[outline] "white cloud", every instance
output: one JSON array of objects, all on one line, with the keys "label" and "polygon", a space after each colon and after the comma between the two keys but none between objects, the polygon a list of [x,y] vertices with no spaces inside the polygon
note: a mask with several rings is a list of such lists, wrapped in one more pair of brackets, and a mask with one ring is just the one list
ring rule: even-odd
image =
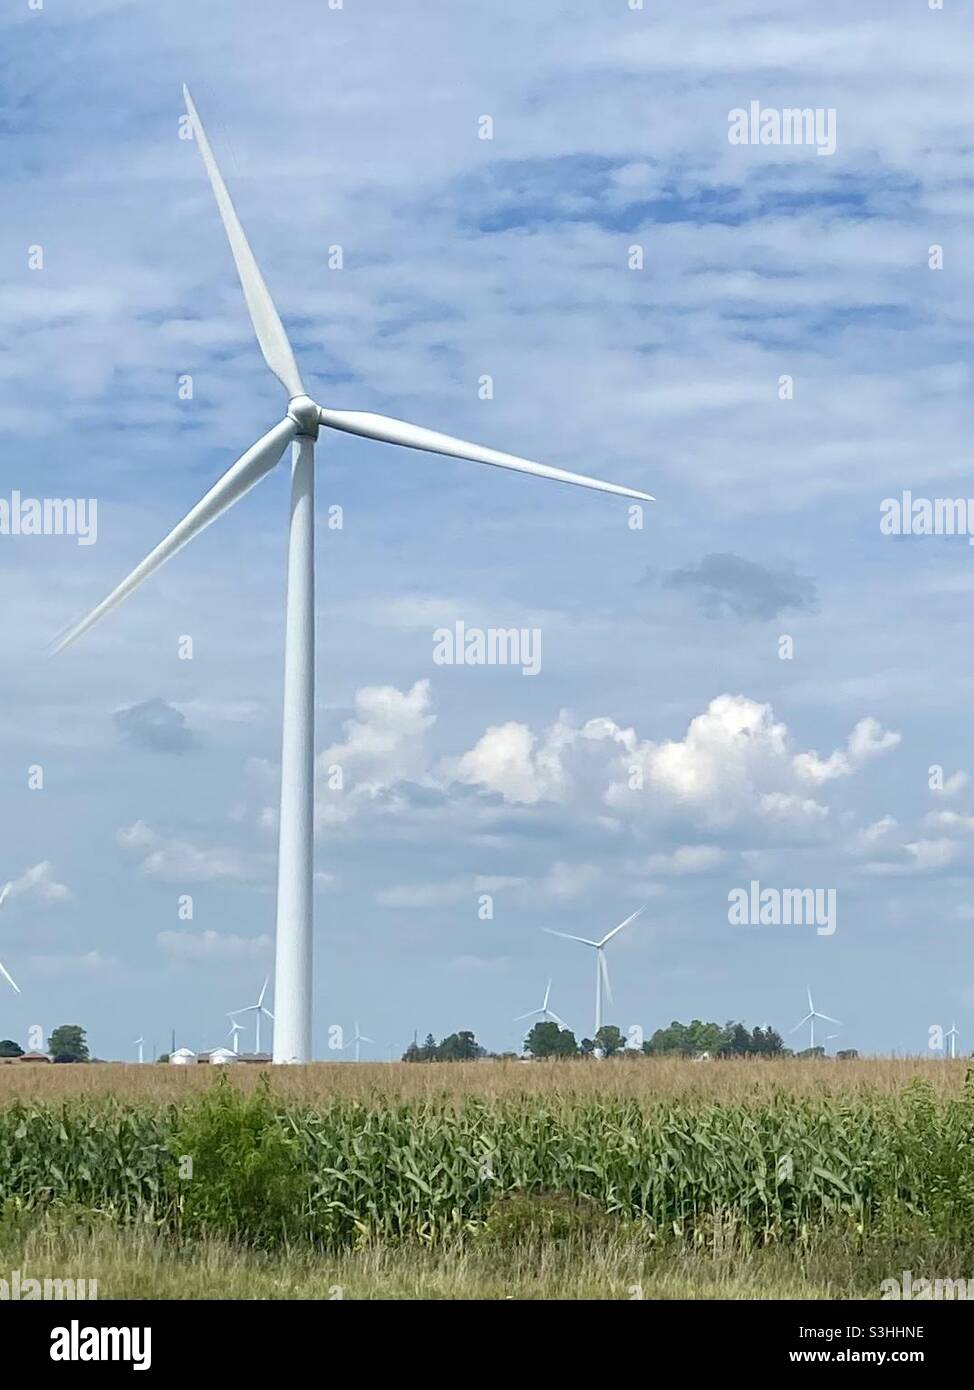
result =
[{"label": "white cloud", "polygon": [[164,953],[176,959],[195,961],[257,959],[265,958],[271,951],[271,938],[266,935],[248,938],[233,934],[222,934],[214,930],[207,930],[200,933],[184,931],[163,931],[156,935],[157,943]]},{"label": "white cloud", "polygon": [[42,861],[28,869],[16,879],[11,881],[6,887],[5,897],[11,901],[23,895],[33,895],[46,902],[63,902],[69,900],[72,896],[67,886],[55,879],[53,866],[50,861]]},{"label": "white cloud", "polygon": [[460,902],[468,897],[473,905],[480,894],[492,894],[520,886],[525,881],[519,877],[487,876],[474,876],[467,878],[458,878],[439,883],[396,886],[379,892],[375,895],[376,902],[383,906],[401,909],[418,909]]},{"label": "white cloud", "polygon": [[968,785],[970,779],[968,773],[959,770],[945,779],[942,786],[930,788],[935,795],[947,798],[954,796]]},{"label": "white cloud", "polygon": [[821,759],[815,751],[798,754],[794,759],[795,769],[801,779],[818,785],[835,778],[849,776],[858,770],[868,761],[898,746],[901,740],[900,733],[884,730],[877,719],[870,716],[860,720],[849,735],[845,750],[836,750],[825,759]]},{"label": "white cloud", "polygon": [[947,838],[940,838],[935,840],[923,839],[903,845],[903,851],[907,856],[907,862],[887,861],[871,862],[865,866],[865,871],[871,874],[892,876],[934,872],[954,864],[958,856],[959,848],[957,843]]},{"label": "white cloud", "polygon": [[266,868],[263,860],[234,847],[219,847],[201,848],[188,841],[161,835],[141,820],[117,832],[116,840],[123,848],[144,853],[142,869],[149,876],[172,882],[202,882],[227,879],[245,881],[260,877]]},{"label": "white cloud", "polygon": [[[423,678],[404,693],[392,686],[362,687],[355,695],[355,716],[344,724],[345,739],[323,751],[317,758],[316,816],[319,823],[332,824],[346,820],[365,804],[385,800],[386,794],[403,782],[429,783],[425,736],[437,717],[431,712],[430,681]],[[341,788],[330,785],[340,776]]]}]

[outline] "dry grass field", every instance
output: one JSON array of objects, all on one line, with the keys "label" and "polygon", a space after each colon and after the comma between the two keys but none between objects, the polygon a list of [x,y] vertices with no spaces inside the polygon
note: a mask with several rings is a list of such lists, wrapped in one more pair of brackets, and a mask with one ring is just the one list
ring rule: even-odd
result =
[{"label": "dry grass field", "polygon": [[15,1063],[0,1065],[0,1105],[13,1099],[45,1101],[73,1098],[111,1097],[134,1102],[179,1102],[207,1090],[220,1072],[243,1091],[252,1090],[262,1078],[269,1078],[274,1094],[285,1100],[306,1104],[338,1099],[386,1101],[476,1097],[486,1099],[528,1096],[652,1101],[681,1099],[727,1103],[760,1102],[781,1091],[796,1097],[896,1094],[917,1077],[928,1081],[940,1096],[961,1094],[968,1062],[905,1058],[870,1059],[842,1062],[831,1060],[735,1060],[708,1062],[639,1059],[599,1062],[579,1061],[534,1063],[502,1062],[406,1064],[400,1063],[318,1063],[303,1067],[275,1068],[247,1064],[221,1068],[121,1063],[70,1065]]}]

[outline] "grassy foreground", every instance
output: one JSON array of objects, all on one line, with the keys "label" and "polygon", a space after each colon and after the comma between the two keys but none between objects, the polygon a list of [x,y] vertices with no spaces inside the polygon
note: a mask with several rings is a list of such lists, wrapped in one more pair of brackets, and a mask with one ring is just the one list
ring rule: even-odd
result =
[{"label": "grassy foreground", "polygon": [[99,1220],[67,1224],[51,1217],[34,1223],[0,1221],[0,1268],[26,1276],[96,1279],[99,1299],[190,1300],[224,1299],[405,1300],[513,1300],[820,1299],[879,1298],[882,1281],[908,1270],[928,1278],[974,1275],[972,1248],[934,1242],[880,1242],[866,1249],[853,1242],[820,1241],[807,1248],[653,1249],[633,1234],[564,1241],[524,1241],[498,1250],[463,1239],[432,1248],[415,1245],[375,1244],[363,1249],[329,1253],[301,1247],[265,1253],[217,1238],[177,1242],[150,1228],[120,1228]]}]

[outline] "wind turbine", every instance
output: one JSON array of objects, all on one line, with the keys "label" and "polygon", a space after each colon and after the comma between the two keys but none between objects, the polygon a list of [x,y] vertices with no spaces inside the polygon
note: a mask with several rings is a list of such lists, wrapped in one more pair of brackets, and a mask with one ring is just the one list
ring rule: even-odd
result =
[{"label": "wind turbine", "polygon": [[144,1060],[143,1048],[144,1040],[143,1036],[140,1036],[139,1038],[133,1041],[133,1046],[137,1046],[138,1050],[138,1056],[137,1060],[139,1064],[143,1064]]},{"label": "wind turbine", "polygon": [[354,1044],[355,1050],[355,1063],[359,1062],[360,1058],[360,1043],[365,1042],[374,1045],[374,1040],[367,1036],[360,1034],[358,1021],[354,1020],[354,1038],[344,1045],[344,1049]]},{"label": "wind turbine", "polygon": [[232,1041],[232,1050],[236,1055],[239,1051],[239,1045],[238,1034],[243,1030],[243,1026],[236,1019],[231,1016],[231,1027],[229,1031]]},{"label": "wind turbine", "polygon": [[544,995],[542,1006],[516,1017],[513,1021],[521,1021],[539,1016],[545,1021],[552,1021],[563,1028],[567,1027],[563,1020],[548,1007],[552,981],[549,978]]},{"label": "wind turbine", "polygon": [[[841,1026],[840,1021],[832,1017],[819,1012],[814,1007],[810,987],[808,987],[807,992],[809,1008],[809,1013],[789,1031],[795,1032],[806,1023],[810,1023],[810,1050],[814,1050],[815,1045],[814,1038],[814,1026],[816,1018],[834,1023]],[[838,1035],[829,1035],[833,1037]]]},{"label": "wind turbine", "polygon": [[645,909],[645,904],[597,941],[546,928],[542,929],[549,934],[580,942],[594,948],[596,952],[595,1030],[596,1037],[602,1025],[602,995],[603,983],[609,1003],[613,1002],[604,950],[607,943],[640,915]]},{"label": "wind turbine", "polygon": [[187,111],[224,226],[258,343],[267,365],[286,390],[287,415],[250,447],[168,534],[103,601],[53,642],[58,652],[84,634],[186,544],[273,470],[291,443],[291,497],[287,567],[283,718],[276,927],[275,994],[278,1013],[273,1056],[274,1062],[305,1062],[311,1059],[312,1013],[315,644],[314,509],[314,448],[321,426],[376,440],[646,501],[654,500],[649,494],[534,462],[375,413],[321,407],[307,395],[289,340],[241,225],[188,90],[183,88]]},{"label": "wind turbine", "polygon": [[956,1040],[959,1035],[955,1022],[952,1022],[952,1028],[945,1033],[945,1039],[950,1039],[949,1048],[949,1055],[952,1060],[956,1058]]},{"label": "wind turbine", "polygon": [[[274,1014],[264,1007],[263,1003],[269,984],[269,977],[266,977],[256,1003],[229,1012],[228,1016],[235,1022],[235,1015],[250,1012],[254,1012],[256,1021],[255,1036],[255,1052],[260,1054],[260,1027],[262,1014],[274,1022]],[[275,1035],[277,1030],[275,1026]]]},{"label": "wind turbine", "polygon": [[[17,994],[21,993],[20,989],[2,963],[0,961],[0,972]],[[9,894],[13,885],[8,881],[0,891],[0,906],[1,908]]]}]

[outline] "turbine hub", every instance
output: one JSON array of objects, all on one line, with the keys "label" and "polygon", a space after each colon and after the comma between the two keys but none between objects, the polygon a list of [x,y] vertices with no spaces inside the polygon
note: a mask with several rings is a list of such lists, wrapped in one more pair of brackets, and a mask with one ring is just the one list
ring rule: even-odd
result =
[{"label": "turbine hub", "polygon": [[298,435],[317,439],[320,425],[319,408],[311,398],[306,395],[300,395],[290,398],[288,405],[288,417],[298,426]]}]

